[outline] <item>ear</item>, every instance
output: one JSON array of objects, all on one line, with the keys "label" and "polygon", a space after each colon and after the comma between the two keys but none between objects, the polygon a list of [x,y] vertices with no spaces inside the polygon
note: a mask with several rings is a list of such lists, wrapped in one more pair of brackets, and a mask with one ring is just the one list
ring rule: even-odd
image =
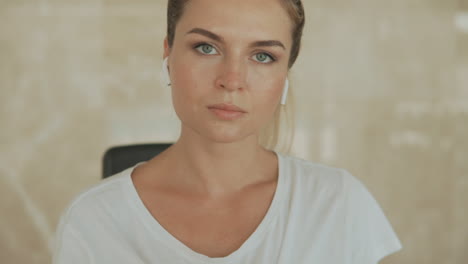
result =
[{"label": "ear", "polygon": [[169,56],[170,52],[170,48],[168,43],[167,36],[164,39],[164,44],[163,42],[164,49],[163,58],[165,58]]}]

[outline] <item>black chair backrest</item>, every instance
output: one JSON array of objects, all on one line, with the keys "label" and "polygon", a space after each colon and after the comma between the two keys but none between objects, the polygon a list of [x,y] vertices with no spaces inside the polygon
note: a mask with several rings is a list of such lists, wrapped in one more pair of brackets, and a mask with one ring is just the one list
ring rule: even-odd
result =
[{"label": "black chair backrest", "polygon": [[132,145],[118,146],[112,147],[105,152],[103,159],[103,163],[102,178],[105,178],[111,176],[124,170],[135,165],[140,162],[149,160],[163,151],[167,148],[173,144],[169,143],[158,143],[156,144],[144,144]]}]

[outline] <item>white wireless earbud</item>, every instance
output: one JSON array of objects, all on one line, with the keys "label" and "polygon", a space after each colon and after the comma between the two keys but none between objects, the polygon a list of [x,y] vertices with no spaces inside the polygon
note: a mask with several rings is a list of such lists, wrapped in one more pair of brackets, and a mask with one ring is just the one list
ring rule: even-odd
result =
[{"label": "white wireless earbud", "polygon": [[163,76],[162,75],[162,79],[166,82],[164,83],[168,86],[172,85],[171,84],[171,82],[168,70],[168,64],[167,66],[168,57],[166,57],[163,61],[162,67],[161,71]]},{"label": "white wireless earbud", "polygon": [[282,98],[281,99],[281,105],[285,105],[286,103],[287,96],[289,87],[289,81],[290,80],[286,79],[285,84],[283,90]]}]

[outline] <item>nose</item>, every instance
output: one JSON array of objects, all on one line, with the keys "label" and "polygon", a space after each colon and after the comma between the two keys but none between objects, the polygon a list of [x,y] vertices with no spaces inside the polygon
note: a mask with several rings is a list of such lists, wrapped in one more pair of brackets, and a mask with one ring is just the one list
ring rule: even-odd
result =
[{"label": "nose", "polygon": [[216,87],[232,91],[240,89],[244,89],[246,85],[246,67],[245,63],[240,59],[236,59],[230,58],[232,59],[225,59],[222,63],[219,68],[219,72],[216,81]]}]

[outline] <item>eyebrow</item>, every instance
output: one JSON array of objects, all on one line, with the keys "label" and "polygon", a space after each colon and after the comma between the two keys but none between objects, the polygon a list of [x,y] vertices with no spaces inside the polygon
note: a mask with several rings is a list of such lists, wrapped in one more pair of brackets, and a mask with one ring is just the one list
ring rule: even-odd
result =
[{"label": "eyebrow", "polygon": [[[194,28],[189,31],[185,34],[199,34],[212,39],[218,42],[222,42],[223,43],[225,42],[223,38],[214,33],[204,29],[200,28]],[[276,47],[274,46],[280,47],[286,50],[286,49],[283,43],[277,40],[264,40],[260,41],[255,41],[248,46],[253,47]]]}]

